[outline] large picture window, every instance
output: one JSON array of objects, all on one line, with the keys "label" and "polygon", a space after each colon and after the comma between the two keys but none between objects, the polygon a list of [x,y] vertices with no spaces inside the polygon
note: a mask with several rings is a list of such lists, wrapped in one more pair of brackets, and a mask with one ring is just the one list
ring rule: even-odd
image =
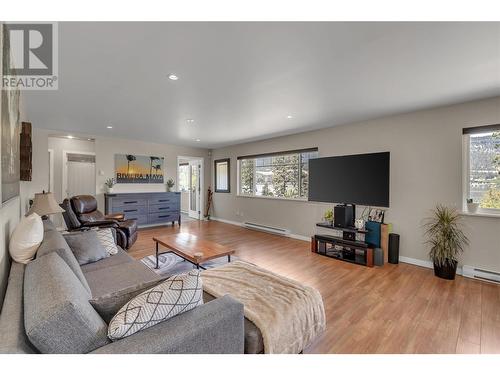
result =
[{"label": "large picture window", "polygon": [[309,160],[318,156],[318,148],[299,150],[275,153],[238,157],[239,184],[238,191],[239,195],[261,197],[271,197],[287,199],[300,199],[307,200],[308,194]]},{"label": "large picture window", "polygon": [[466,199],[470,199],[479,204],[480,212],[489,213],[500,214],[500,125],[488,126],[464,129],[464,159],[465,163],[464,168],[464,204]]}]

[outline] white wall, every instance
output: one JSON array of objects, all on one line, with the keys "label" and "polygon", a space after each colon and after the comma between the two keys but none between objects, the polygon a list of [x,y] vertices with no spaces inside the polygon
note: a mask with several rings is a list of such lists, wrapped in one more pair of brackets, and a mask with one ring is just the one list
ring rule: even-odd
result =
[{"label": "white wall", "polygon": [[[462,195],[462,128],[481,125],[500,123],[500,96],[491,99],[416,112],[320,130],[228,147],[213,151],[213,160],[231,157],[231,194],[214,193],[214,217],[237,222],[250,221],[289,229],[295,234],[309,236],[318,231],[314,224],[321,220],[325,209],[332,206],[318,203],[240,197],[236,196],[237,180],[237,156],[318,146],[320,157],[372,152],[391,151],[390,206],[385,221],[393,223],[395,232],[401,235],[400,255],[421,260],[428,260],[421,227],[422,219],[429,215],[429,210],[439,203],[461,207]],[[464,217],[472,247],[463,256],[463,264],[479,266],[500,272],[500,218]]]}]

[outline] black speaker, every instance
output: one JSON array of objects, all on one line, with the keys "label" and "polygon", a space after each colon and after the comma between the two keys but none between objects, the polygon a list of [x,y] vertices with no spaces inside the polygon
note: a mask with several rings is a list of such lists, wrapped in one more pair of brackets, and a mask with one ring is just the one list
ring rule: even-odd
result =
[{"label": "black speaker", "polygon": [[354,205],[336,205],[334,208],[334,226],[341,228],[348,228],[354,226]]},{"label": "black speaker", "polygon": [[399,262],[399,250],[400,234],[391,233],[389,234],[388,245],[388,262],[394,264],[398,264]]}]

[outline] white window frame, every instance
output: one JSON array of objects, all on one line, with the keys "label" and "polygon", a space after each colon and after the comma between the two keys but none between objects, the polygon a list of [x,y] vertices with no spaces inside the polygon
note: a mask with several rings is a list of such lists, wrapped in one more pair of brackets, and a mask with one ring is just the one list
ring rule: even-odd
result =
[{"label": "white window frame", "polygon": [[[292,153],[314,152],[313,150],[317,151],[319,156],[319,151],[317,147],[301,149],[298,150],[290,151],[273,152],[268,154],[264,153],[260,155],[244,157],[237,157],[237,185],[236,183],[237,192],[236,190],[237,197],[248,198],[265,199],[278,200],[291,201],[304,202],[308,202],[308,197],[302,198],[293,198],[270,196],[262,196],[251,194],[242,194],[240,187],[240,171],[241,161],[245,159],[260,158],[272,155],[275,156],[284,155]],[[254,172],[254,180],[255,178],[255,170]],[[300,180],[299,183],[300,186]]]},{"label": "white window frame", "polygon": [[472,213],[468,212],[467,205],[467,200],[470,195],[470,134],[463,134],[462,153],[462,213],[466,215],[477,216],[483,216],[500,217],[500,209],[484,208],[479,207],[476,213]]},{"label": "white window frame", "polygon": [[[181,189],[180,178],[180,167],[185,167],[189,168],[189,164],[183,164],[179,163],[178,165],[177,172],[177,180],[178,188],[180,192],[186,192],[190,189],[189,188]],[[189,176],[189,173],[188,174]],[[189,186],[189,183],[188,184]]]},{"label": "white window frame", "polygon": [[200,162],[199,181],[200,179],[200,198],[199,207],[200,209],[199,220],[204,220],[203,213],[204,215],[205,201],[204,187],[205,185],[205,177],[204,173],[205,159],[204,157],[191,156],[187,156],[177,155],[176,181],[178,181],[179,175],[178,165],[179,165],[181,160],[185,160],[192,161],[199,160]]}]

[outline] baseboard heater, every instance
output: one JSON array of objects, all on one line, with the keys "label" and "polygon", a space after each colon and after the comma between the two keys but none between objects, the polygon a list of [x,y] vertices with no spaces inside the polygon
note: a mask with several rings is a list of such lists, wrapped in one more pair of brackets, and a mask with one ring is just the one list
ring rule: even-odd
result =
[{"label": "baseboard heater", "polygon": [[493,283],[500,284],[500,273],[493,271],[477,268],[470,266],[464,265],[462,268],[462,274],[463,276]]},{"label": "baseboard heater", "polygon": [[261,231],[284,236],[290,236],[290,230],[286,229],[273,227],[249,222],[244,222],[243,225],[246,228],[254,230]]}]

